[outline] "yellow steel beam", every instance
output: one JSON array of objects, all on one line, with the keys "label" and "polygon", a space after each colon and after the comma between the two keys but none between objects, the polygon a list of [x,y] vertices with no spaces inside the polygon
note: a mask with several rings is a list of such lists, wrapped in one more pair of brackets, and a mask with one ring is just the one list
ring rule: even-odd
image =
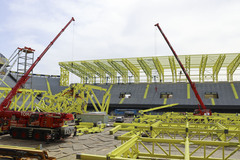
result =
[{"label": "yellow steel beam", "polygon": [[174,57],[170,57],[169,55],[169,62],[172,74],[172,82],[177,82],[177,74],[176,65],[174,59]]},{"label": "yellow steel beam", "polygon": [[175,106],[179,104],[180,103],[174,103],[176,104],[171,104],[157,107],[152,108],[144,110],[139,110],[140,115],[141,114],[145,114],[144,113],[152,111],[161,109]]},{"label": "yellow steel beam", "polygon": [[[189,76],[190,76],[190,70],[191,66],[190,68],[191,63],[190,65],[191,61],[190,56],[185,56],[185,68]],[[187,79],[186,80],[187,82]]]},{"label": "yellow steel beam", "polygon": [[123,83],[127,83],[128,81],[128,70],[124,67],[116,62],[110,59],[109,61],[108,59],[108,63],[122,76],[122,81]]},{"label": "yellow steel beam", "polygon": [[85,66],[81,67],[78,67],[75,63],[71,62],[67,63],[61,63],[60,61],[59,65],[67,70],[68,70],[72,73],[81,78],[81,83],[86,83],[86,79],[87,77],[91,78],[93,76],[89,76],[89,74],[87,74],[82,68]]},{"label": "yellow steel beam", "polygon": [[133,64],[127,59],[122,59],[122,62],[126,67],[132,74],[134,77],[134,81],[135,83],[139,83],[140,81],[140,70]]},{"label": "yellow steel beam", "polygon": [[238,54],[234,59],[231,63],[230,61],[230,63],[227,67],[227,80],[229,81],[233,81],[233,75],[236,70],[238,67],[240,63],[240,54]]},{"label": "yellow steel beam", "polygon": [[211,98],[211,101],[212,105],[215,105],[215,101],[214,98]]},{"label": "yellow steel beam", "polygon": [[190,99],[190,92],[191,94],[190,89],[190,84],[188,82],[187,87],[187,99]]},{"label": "yellow steel beam", "polygon": [[226,55],[224,54],[223,54],[219,55],[219,56],[212,69],[213,69],[213,77],[212,75],[213,79],[213,82],[218,82],[218,74],[226,57]]},{"label": "yellow steel beam", "polygon": [[93,62],[107,74],[109,75],[111,79],[111,83],[116,83],[117,75],[117,73],[114,69],[98,60],[96,60]]},{"label": "yellow steel beam", "polygon": [[[115,157],[119,157],[123,155],[123,154],[129,150],[129,148],[133,147],[136,143],[139,137],[139,135],[138,137],[137,135],[133,137],[123,144],[111,152],[106,156],[110,159],[111,159]],[[128,157],[123,157],[126,158]]]},{"label": "yellow steel beam", "polygon": [[69,71],[66,69],[62,67],[60,67],[60,86],[68,86],[69,84]]},{"label": "yellow steel beam", "polygon": [[148,98],[147,97],[148,92],[149,88],[149,83],[146,87],[146,89],[144,95],[144,99]]},{"label": "yellow steel beam", "polygon": [[164,100],[163,104],[167,104],[167,98],[164,98]]},{"label": "yellow steel beam", "polygon": [[238,93],[237,92],[233,83],[231,83],[231,86],[235,99],[239,99]]},{"label": "yellow steel beam", "polygon": [[147,82],[150,83],[152,82],[152,71],[148,64],[142,59],[144,58],[137,58],[137,60],[139,64],[143,70],[147,77]]},{"label": "yellow steel beam", "polygon": [[152,59],[155,67],[158,73],[160,81],[164,82],[164,69],[162,65],[157,57],[153,57]]},{"label": "yellow steel beam", "polygon": [[204,82],[204,75],[205,71],[208,58],[208,55],[202,55],[199,69],[199,82]]},{"label": "yellow steel beam", "polygon": [[100,69],[95,65],[92,64],[86,61],[81,61],[81,64],[91,71],[93,73],[96,75],[100,78],[100,83],[105,83],[106,81],[106,74]]},{"label": "yellow steel beam", "polygon": [[125,98],[121,98],[120,102],[118,103],[121,104],[122,104]]}]

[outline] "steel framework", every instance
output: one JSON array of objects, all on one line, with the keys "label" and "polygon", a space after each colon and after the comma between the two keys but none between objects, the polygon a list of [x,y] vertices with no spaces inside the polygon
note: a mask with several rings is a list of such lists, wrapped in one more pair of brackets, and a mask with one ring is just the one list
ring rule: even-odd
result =
[{"label": "steel framework", "polygon": [[[147,57],[125,58],[109,59],[93,60],[81,61],[59,62],[60,67],[65,69],[79,77],[81,79],[80,83],[88,83],[92,84],[97,83],[128,83],[130,79],[132,83],[140,83],[145,82],[149,83],[160,82],[185,82],[186,78],[181,75],[180,67],[176,61],[173,56],[158,56],[154,57]],[[210,54],[188,55],[179,55],[179,59],[182,61],[184,66],[189,74],[191,79],[195,82],[203,82],[236,81],[240,78],[239,75],[240,53],[228,53],[226,54]],[[63,73],[61,76],[65,76]]]},{"label": "steel framework", "polygon": [[77,159],[87,160],[90,159],[112,159],[116,160],[125,159],[186,159],[184,160],[194,159],[198,160],[205,159],[216,160],[235,159],[239,159],[240,141],[240,117],[236,114],[221,114],[215,113],[211,116],[195,116],[191,113],[166,113],[162,115],[143,115],[136,117],[132,123],[114,123],[115,127],[109,131],[111,135],[120,130],[128,131],[124,134],[115,138],[122,141],[122,145],[112,151],[105,156],[99,155],[77,154]]}]

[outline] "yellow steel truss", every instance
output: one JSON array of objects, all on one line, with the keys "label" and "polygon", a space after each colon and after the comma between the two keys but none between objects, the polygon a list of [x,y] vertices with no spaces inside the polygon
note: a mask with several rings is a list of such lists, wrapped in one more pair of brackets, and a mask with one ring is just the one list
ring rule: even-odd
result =
[{"label": "yellow steel truss", "polygon": [[93,62],[107,74],[111,77],[110,78],[111,82],[109,83],[114,83],[112,84],[116,83],[117,73],[114,69],[105,64],[98,60],[97,60]]},{"label": "yellow steel truss", "polygon": [[83,154],[77,154],[77,159],[87,160],[90,159],[101,159],[105,160],[110,159],[122,160],[133,159],[186,159],[184,160],[193,159],[203,160],[205,159],[216,160],[239,159],[240,141],[240,117],[235,114],[221,114],[215,113],[211,116],[195,116],[191,113],[165,113],[161,115],[143,115],[136,118],[133,123],[113,123],[116,127],[110,130],[110,134],[113,134],[120,130],[129,131],[124,134],[116,137],[115,138],[122,141],[122,145],[110,152],[106,156]]},{"label": "yellow steel truss", "polygon": [[202,55],[199,69],[199,82],[204,82],[204,75],[206,67],[208,56],[206,55]]},{"label": "yellow steel truss", "polygon": [[[90,85],[77,84],[73,84],[68,88],[67,88],[59,93],[54,95],[45,95],[38,104],[36,104],[37,108],[42,111],[46,112],[67,113],[87,113],[88,102],[91,102],[96,112],[108,112],[109,105],[110,101],[110,92],[111,86],[108,90],[104,88]],[[106,93],[103,97],[103,101],[100,103],[97,97],[94,92],[94,90],[98,90],[103,91]]]},{"label": "yellow steel truss", "polygon": [[233,81],[233,75],[236,70],[238,67],[240,63],[240,54],[238,54],[227,67],[227,80],[229,81]]},{"label": "yellow steel truss", "polygon": [[60,86],[68,86],[69,84],[69,71],[66,69],[62,67],[60,67]]},{"label": "yellow steel truss", "polygon": [[152,71],[150,67],[148,65],[143,59],[144,58],[138,58],[137,60],[145,74],[146,74],[147,78],[147,82],[150,83],[152,82]]},{"label": "yellow steel truss", "polygon": [[127,83],[128,81],[128,70],[116,62],[112,60],[108,60],[108,62],[122,77],[122,81],[123,83]]},{"label": "yellow steel truss", "polygon": [[169,57],[169,62],[172,74],[172,82],[177,82],[177,74],[176,65],[174,59],[175,61],[174,57]]},{"label": "yellow steel truss", "polygon": [[123,64],[125,65],[127,69],[131,72],[134,77],[134,81],[135,83],[139,83],[140,81],[140,72],[138,68],[134,65],[127,59],[122,59]]},{"label": "yellow steel truss", "polygon": [[[119,83],[121,78],[122,82],[127,84],[130,72],[134,77],[134,83],[145,82],[151,83],[156,81],[156,77],[160,80],[157,82],[177,82],[177,77],[180,67],[173,56],[157,56],[155,57],[149,57],[127,58],[108,59],[94,60],[82,61],[64,62],[60,62],[59,65],[64,68],[75,74],[81,78],[81,83],[85,83],[87,78],[89,83],[105,83],[110,76],[110,83],[116,83],[116,79]],[[240,62],[240,53],[228,53],[226,54],[210,54],[188,55],[179,55],[179,58],[183,63],[187,71],[190,75],[190,78],[195,82],[201,82],[210,81],[214,82],[221,81],[233,81],[239,79],[239,75],[234,72],[238,69]],[[232,76],[236,74],[236,77]],[[94,82],[94,76],[96,80]],[[184,80],[186,78],[180,78]],[[153,77],[155,77],[153,81]]]},{"label": "yellow steel truss", "polygon": [[[50,88],[49,83],[47,83],[49,89],[48,92],[46,91],[27,89],[19,89],[18,93],[13,99],[11,104],[9,108],[10,110],[19,111],[39,111],[50,112],[63,113],[61,112],[68,113],[84,113],[88,112],[88,103],[91,102],[93,106],[95,111],[99,112],[104,112],[108,113],[110,100],[111,97],[110,92],[112,85],[107,91],[107,89],[100,87],[89,85],[78,84],[74,84],[59,93],[52,95]],[[11,88],[0,87],[0,98],[5,98],[11,90]],[[97,90],[104,92],[104,96],[101,102],[93,92]]]}]

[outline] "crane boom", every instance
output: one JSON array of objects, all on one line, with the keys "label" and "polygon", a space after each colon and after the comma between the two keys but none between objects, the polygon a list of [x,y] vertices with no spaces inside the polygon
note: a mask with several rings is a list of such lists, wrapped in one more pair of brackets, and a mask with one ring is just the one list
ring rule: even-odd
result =
[{"label": "crane boom", "polygon": [[25,84],[28,79],[28,77],[30,73],[37,64],[45,54],[51,47],[58,38],[64,31],[69,25],[72,21],[74,21],[76,20],[72,17],[71,19],[66,25],[58,34],[50,43],[41,54],[35,61],[22,77],[20,78],[16,84],[8,94],[1,104],[0,107],[0,111],[3,111],[8,109],[11,103],[12,98],[17,94],[17,90],[24,84]]},{"label": "crane boom", "polygon": [[156,24],[155,24],[164,38],[168,45],[175,57],[179,64],[187,79],[190,84],[193,91],[196,97],[202,108],[202,109],[206,110],[207,109],[202,100],[200,96],[199,95],[194,82],[192,82],[182,63],[181,62],[173,48],[165,35],[160,27],[158,23]]}]

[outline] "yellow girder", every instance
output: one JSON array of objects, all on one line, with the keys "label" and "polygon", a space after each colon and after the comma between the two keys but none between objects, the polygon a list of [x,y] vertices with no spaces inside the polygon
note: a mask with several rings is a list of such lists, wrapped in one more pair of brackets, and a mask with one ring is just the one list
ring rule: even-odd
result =
[{"label": "yellow girder", "polygon": [[[156,56],[154,57],[147,57],[125,58],[108,59],[90,60],[81,61],[67,62],[60,62],[59,65],[80,77],[82,79],[90,78],[89,83],[105,83],[108,74],[112,80],[116,71],[117,73],[117,82],[127,83],[130,71],[135,78],[134,83],[147,83],[153,83],[157,82],[155,78],[159,78],[159,82],[177,82],[179,73],[177,71],[181,70],[180,65],[176,64],[174,56]],[[227,53],[225,54],[203,54],[183,55],[179,55],[179,59],[183,62],[186,62],[182,65],[184,65],[193,82],[218,81],[233,81],[233,77],[233,75],[239,66],[240,62],[240,53]],[[239,78],[239,74],[234,74],[237,76],[234,80]],[[183,73],[181,79],[185,81]],[[109,83],[115,83],[116,79],[112,81]],[[82,80],[81,83],[87,82],[86,80]],[[155,77],[154,81],[151,79],[154,75]],[[84,72],[79,70],[85,68]],[[76,68],[75,64],[80,65]],[[95,82],[91,79],[96,78]],[[72,62],[75,65],[71,65]],[[65,64],[65,67],[62,65]]]},{"label": "yellow girder", "polygon": [[233,81],[233,74],[236,70],[240,63],[240,54],[238,54],[234,59],[227,67],[227,80],[229,81]]},{"label": "yellow girder", "polygon": [[148,64],[142,59],[144,58],[138,58],[137,60],[144,72],[147,76],[147,82],[150,83],[152,82],[152,71]]},{"label": "yellow girder", "polygon": [[139,83],[140,81],[140,72],[138,68],[127,59],[122,59],[122,62],[126,67],[132,74],[134,77],[134,81],[135,83]]},{"label": "yellow girder", "polygon": [[93,62],[107,74],[109,75],[111,79],[111,83],[114,83],[112,84],[116,83],[117,73],[114,69],[98,60],[97,60]]},{"label": "yellow girder", "polygon": [[123,83],[127,83],[128,81],[128,70],[124,67],[119,64],[115,61],[111,60],[108,60],[108,62],[122,77],[122,81]]}]

